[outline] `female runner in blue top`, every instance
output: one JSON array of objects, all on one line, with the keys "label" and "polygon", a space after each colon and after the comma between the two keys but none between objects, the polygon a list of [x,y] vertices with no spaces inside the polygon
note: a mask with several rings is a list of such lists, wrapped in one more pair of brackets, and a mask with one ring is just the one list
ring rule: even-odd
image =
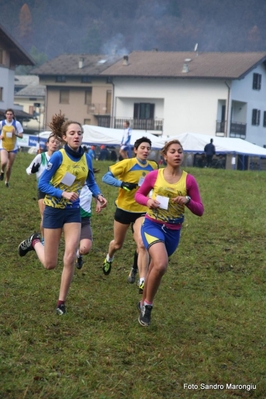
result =
[{"label": "female runner in blue top", "polygon": [[18,249],[20,256],[25,256],[28,251],[35,250],[36,254],[43,265],[46,269],[54,269],[57,263],[59,243],[63,231],[65,242],[64,265],[62,273],[59,297],[56,310],[59,315],[63,315],[66,311],[65,302],[73,276],[76,256],[76,251],[79,244],[81,227],[81,221],[79,195],[85,180],[94,197],[101,203],[101,207],[105,207],[107,202],[100,192],[99,188],[95,181],[91,159],[89,155],[85,153],[81,147],[83,132],[82,126],[77,122],[69,121],[64,119],[64,115],[54,115],[50,127],[52,130],[65,144],[64,148],[54,153],[50,159],[45,170],[41,176],[37,187],[46,194],[44,201],[45,207],[43,220],[44,236],[44,246],[42,245],[39,234],[35,233],[25,240],[21,242]]}]

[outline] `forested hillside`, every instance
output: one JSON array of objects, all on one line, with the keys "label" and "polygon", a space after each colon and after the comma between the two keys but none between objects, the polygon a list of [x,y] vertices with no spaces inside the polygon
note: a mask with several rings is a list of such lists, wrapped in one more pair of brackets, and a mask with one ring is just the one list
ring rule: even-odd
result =
[{"label": "forested hillside", "polygon": [[111,0],[27,0],[12,0],[12,2],[2,2],[0,12],[0,22],[15,39],[29,52],[34,47],[40,52],[52,58],[61,53],[115,53],[124,54],[136,50],[149,50],[156,48],[161,51],[172,51],[193,50],[197,42],[199,51],[266,51],[266,26],[265,22],[266,8],[266,0]]}]

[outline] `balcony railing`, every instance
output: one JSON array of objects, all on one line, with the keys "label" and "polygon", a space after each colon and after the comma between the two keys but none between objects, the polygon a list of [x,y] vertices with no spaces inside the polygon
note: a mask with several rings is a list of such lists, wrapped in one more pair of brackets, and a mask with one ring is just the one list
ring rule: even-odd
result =
[{"label": "balcony railing", "polygon": [[88,114],[97,115],[110,115],[110,109],[105,105],[107,104],[92,103],[87,105],[87,112]]},{"label": "balcony railing", "polygon": [[163,119],[142,119],[122,118],[115,118],[114,123],[114,127],[117,128],[121,129],[123,128],[123,124],[125,121],[129,121],[131,128],[135,130],[155,130],[161,132],[163,131]]},{"label": "balcony railing", "polygon": [[225,121],[216,121],[216,133],[225,133]]},{"label": "balcony railing", "polygon": [[231,122],[230,127],[230,137],[241,138],[245,138],[246,136],[246,123]]}]

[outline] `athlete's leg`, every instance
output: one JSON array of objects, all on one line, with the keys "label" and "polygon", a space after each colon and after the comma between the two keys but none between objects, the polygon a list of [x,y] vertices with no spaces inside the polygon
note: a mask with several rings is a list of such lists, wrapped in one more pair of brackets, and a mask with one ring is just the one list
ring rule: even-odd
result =
[{"label": "athlete's leg", "polygon": [[92,245],[92,241],[91,239],[87,239],[85,238],[80,241],[79,251],[80,255],[83,255],[81,256],[88,254],[90,252]]},{"label": "athlete's leg", "polygon": [[38,204],[41,218],[40,225],[40,230],[42,238],[44,237],[43,220],[43,215],[45,207],[45,205],[43,199],[44,198],[42,198],[38,200]]},{"label": "athlete's leg", "polygon": [[65,251],[63,261],[64,265],[61,278],[61,283],[60,287],[59,300],[61,301],[65,301],[73,276],[74,272],[74,268],[76,257],[76,251],[79,244],[80,237],[81,223],[65,223],[63,229],[64,233],[65,245]]},{"label": "athlete's leg", "polygon": [[[4,173],[5,171],[8,160],[8,153],[5,149],[1,149],[1,173]],[[2,181],[2,178],[1,179]]]},{"label": "athlete's leg", "polygon": [[148,303],[152,304],[155,296],[160,284],[161,280],[167,269],[168,261],[168,255],[165,246],[164,242],[157,242],[150,247],[149,252],[151,258],[151,262],[148,273],[146,277],[143,295],[142,300],[144,303],[145,299]]},{"label": "athlete's leg", "polygon": [[141,225],[143,224],[144,218],[145,217],[139,217],[135,222],[133,228],[134,231],[133,236],[137,246],[138,258],[138,262],[139,278],[145,280],[148,270],[149,256],[148,252],[144,246],[141,235]]},{"label": "athlete's leg", "polygon": [[39,259],[43,265],[47,269],[53,269],[57,266],[58,251],[59,245],[62,229],[60,228],[54,229],[50,229],[44,228],[44,245],[39,241],[34,244],[34,249]]},{"label": "athlete's leg", "polygon": [[16,152],[9,152],[8,155],[8,160],[6,170],[6,175],[5,182],[8,183],[10,179],[12,167],[16,157]]},{"label": "athlete's leg", "polygon": [[130,224],[123,224],[114,220],[114,225],[113,229],[114,233],[114,237],[112,241],[110,242],[108,252],[109,258],[111,258],[112,259],[116,251],[121,249],[123,245],[126,235],[129,225]]},{"label": "athlete's leg", "polygon": [[129,157],[128,156],[128,152],[124,150],[120,149],[119,153],[123,159],[128,159]]}]

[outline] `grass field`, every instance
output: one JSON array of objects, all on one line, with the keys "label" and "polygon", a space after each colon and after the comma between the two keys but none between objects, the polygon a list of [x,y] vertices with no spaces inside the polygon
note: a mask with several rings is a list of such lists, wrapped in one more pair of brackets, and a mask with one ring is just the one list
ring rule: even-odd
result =
[{"label": "grass field", "polygon": [[197,178],[205,208],[203,217],[199,218],[187,212],[178,251],[173,255],[155,300],[150,328],[142,328],[137,321],[138,314],[136,306],[140,297],[136,285],[127,284],[127,276],[132,263],[134,247],[130,231],[123,249],[117,253],[111,274],[104,277],[101,268],[112,234],[114,205],[117,189],[102,184],[101,177],[107,170],[109,162],[95,162],[94,166],[100,168],[100,173],[96,175],[98,183],[109,202],[108,208],[99,215],[94,214],[92,220],[94,236],[93,248],[82,269],[75,272],[67,303],[67,314],[61,318],[55,314],[55,306],[58,295],[62,266],[63,241],[61,247],[58,267],[53,271],[46,271],[40,264],[34,252],[30,252],[24,259],[17,255],[17,245],[39,226],[35,176],[26,176],[25,170],[33,156],[19,152],[14,167],[9,189],[0,181],[1,292],[0,399],[164,399],[191,398],[266,398],[265,297],[266,270],[265,239],[266,202],[264,198],[265,172],[246,172],[211,169],[186,168]]}]

